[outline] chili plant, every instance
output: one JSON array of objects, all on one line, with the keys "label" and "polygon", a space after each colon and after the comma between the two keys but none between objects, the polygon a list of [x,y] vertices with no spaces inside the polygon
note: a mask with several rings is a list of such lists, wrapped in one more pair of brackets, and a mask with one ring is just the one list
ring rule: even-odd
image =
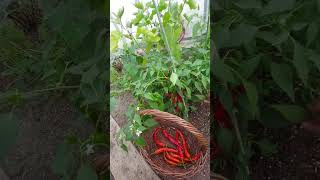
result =
[{"label": "chili plant", "polygon": [[275,144],[255,133],[255,129],[261,125],[267,128],[280,128],[287,127],[301,122],[305,117],[304,105],[318,96],[319,84],[315,83],[319,73],[319,46],[319,42],[314,40],[319,36],[319,16],[320,10],[319,1],[309,1],[291,0],[279,1],[275,0],[265,1],[228,1],[218,0],[213,4],[214,14],[213,32],[214,38],[214,47],[215,53],[213,66],[214,82],[214,91],[216,96],[215,107],[215,118],[214,125],[217,130],[213,131],[220,147],[228,159],[236,165],[236,179],[249,179],[250,173],[248,166],[250,159],[254,152],[252,147],[257,147],[266,154],[276,153]]},{"label": "chili plant", "polygon": [[[115,18],[113,22],[120,26],[124,31],[117,31],[111,32],[113,39],[111,51],[116,49],[118,42],[122,37],[130,40],[129,43],[125,43],[123,48],[121,57],[123,64],[123,71],[118,81],[122,89],[131,91],[137,102],[135,106],[141,109],[152,108],[180,115],[187,119],[190,109],[194,109],[193,104],[195,102],[204,100],[207,96],[209,91],[209,75],[210,71],[209,66],[209,51],[209,36],[201,34],[205,31],[206,25],[198,15],[188,15],[182,12],[186,5],[191,9],[196,9],[198,5],[193,1],[184,1],[180,3],[173,1],[169,2],[162,0],[157,4],[153,1],[145,3],[139,2],[135,4],[137,11],[134,19],[125,26],[122,21],[122,16],[125,9],[121,9],[116,13],[114,13]],[[127,139],[132,137],[142,142],[143,139],[138,136],[150,127],[143,126],[143,123],[137,123],[138,115],[134,112],[128,117],[130,125],[121,132],[120,139]],[[194,37],[201,35],[191,48],[187,48],[182,46],[180,42],[183,37],[184,25],[192,22],[194,20],[196,22],[193,28],[193,33]],[[132,32],[135,27],[136,33]]]}]

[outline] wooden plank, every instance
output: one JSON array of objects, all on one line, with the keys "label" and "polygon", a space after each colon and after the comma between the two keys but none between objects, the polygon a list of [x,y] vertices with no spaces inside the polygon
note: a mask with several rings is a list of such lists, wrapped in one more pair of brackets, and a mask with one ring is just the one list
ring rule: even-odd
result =
[{"label": "wooden plank", "polygon": [[154,180],[160,180],[160,179],[151,168],[138,151],[132,143],[128,143],[128,153],[123,150],[118,144],[116,140],[116,134],[120,128],[114,119],[110,116],[110,153],[110,169],[112,174],[116,180],[139,180],[143,179]]}]

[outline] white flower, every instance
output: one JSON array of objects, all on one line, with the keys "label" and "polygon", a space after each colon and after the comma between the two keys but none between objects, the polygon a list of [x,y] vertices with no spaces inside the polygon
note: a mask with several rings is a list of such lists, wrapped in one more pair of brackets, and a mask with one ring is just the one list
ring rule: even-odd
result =
[{"label": "white flower", "polygon": [[143,131],[137,130],[136,133],[137,136],[141,136],[140,135],[142,132]]},{"label": "white flower", "polygon": [[129,127],[130,131],[133,131],[133,125],[130,125]]},{"label": "white flower", "polygon": [[94,153],[93,147],[95,146],[91,144],[87,144],[86,147],[85,153],[88,155]]},{"label": "white flower", "polygon": [[139,111],[140,109],[141,108],[137,107],[136,110]]}]

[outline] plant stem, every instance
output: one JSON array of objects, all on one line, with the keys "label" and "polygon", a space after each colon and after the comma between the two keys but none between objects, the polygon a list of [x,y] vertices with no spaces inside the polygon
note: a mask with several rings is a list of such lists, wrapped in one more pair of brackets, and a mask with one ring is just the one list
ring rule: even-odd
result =
[{"label": "plant stem", "polygon": [[[234,128],[236,134],[237,140],[239,144],[241,153],[244,155],[245,155],[245,151],[242,139],[240,132],[238,122],[238,118],[237,120],[235,113],[236,115],[236,110],[234,109],[233,108],[231,118],[233,122]],[[246,170],[248,174],[250,173],[248,165],[246,165]]]},{"label": "plant stem", "polygon": [[24,94],[28,94],[41,93],[44,92],[51,91],[63,89],[76,89],[81,87],[79,86],[58,86],[60,87],[49,88],[37,90],[31,91]]},{"label": "plant stem", "polygon": [[156,0],[152,0],[153,3],[155,7],[157,16],[160,26],[160,28],[162,32],[165,42],[168,53],[169,52],[171,60],[173,61],[174,60],[171,49],[170,48],[168,40],[166,35],[165,30],[162,23],[160,16],[160,14],[158,10],[158,7],[155,1]]}]

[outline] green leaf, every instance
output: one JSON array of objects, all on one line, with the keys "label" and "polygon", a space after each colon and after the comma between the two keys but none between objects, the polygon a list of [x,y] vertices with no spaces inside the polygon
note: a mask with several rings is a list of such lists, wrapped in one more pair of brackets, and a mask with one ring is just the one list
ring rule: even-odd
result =
[{"label": "green leaf", "polygon": [[82,75],[82,79],[81,80],[83,83],[92,84],[93,82],[98,76],[100,72],[96,64],[94,65],[87,71]]},{"label": "green leaf", "polygon": [[230,30],[226,27],[221,26],[217,25],[214,25],[213,30],[213,38],[217,49],[220,49],[226,47],[228,43],[230,40]]},{"label": "green leaf", "polygon": [[167,4],[164,0],[160,0],[159,5],[158,3],[158,8],[159,12],[160,12],[166,9],[167,8]]},{"label": "green leaf", "polygon": [[250,103],[252,111],[251,111],[253,115],[255,115],[257,111],[258,97],[258,93],[256,87],[253,83],[249,82],[243,82],[244,88],[245,86],[246,93]]},{"label": "green leaf", "polygon": [[190,88],[186,87],[187,95],[188,98],[191,99],[191,92]]},{"label": "green leaf", "polygon": [[194,37],[198,35],[200,31],[201,34],[201,24],[202,23],[198,22],[197,23],[193,25],[192,32],[192,36]]},{"label": "green leaf", "polygon": [[310,24],[309,25],[306,33],[307,37],[307,46],[309,46],[316,38],[318,34],[319,30],[318,24],[314,22]]},{"label": "green leaf", "polygon": [[186,0],[186,2],[188,5],[190,9],[196,9],[197,7],[196,1],[194,0]]},{"label": "green leaf", "polygon": [[256,26],[254,26],[242,23],[233,30],[231,31],[229,44],[227,45],[232,46],[239,46],[243,44],[247,44],[253,40],[255,36],[258,29]]},{"label": "green leaf", "polygon": [[260,152],[261,150],[262,155],[267,156],[269,156],[273,154],[277,153],[277,146],[269,140],[267,139],[262,139],[258,141],[255,143],[259,146]]},{"label": "green leaf", "polygon": [[273,105],[271,107],[278,111],[282,114],[284,118],[290,122],[294,123],[298,123],[304,120],[305,119],[307,114],[305,109],[299,106],[295,105]]},{"label": "green leaf", "polygon": [[145,146],[146,145],[145,141],[142,137],[138,137],[135,141],[135,145],[136,144],[139,146]]},{"label": "green leaf", "polygon": [[261,57],[260,56],[260,55],[257,56],[252,58],[247,61],[241,63],[239,67],[239,70],[245,79],[249,78],[256,70],[260,62]]},{"label": "green leaf", "polygon": [[159,123],[151,118],[147,118],[149,119],[145,120],[143,124],[147,127],[150,128],[155,126],[158,125],[158,124]]},{"label": "green leaf", "polygon": [[170,81],[171,81],[173,85],[175,85],[178,79],[178,75],[176,73],[172,73],[170,77]]},{"label": "green leaf", "polygon": [[270,71],[272,77],[276,83],[281,89],[287,93],[287,94],[291,99],[293,102],[295,99],[293,85],[293,74],[292,70],[289,65],[285,64],[280,64],[274,63],[272,62],[270,66],[271,70]]},{"label": "green leaf", "polygon": [[197,90],[201,93],[202,93],[202,89],[200,85],[200,83],[196,82],[195,81],[195,86]]},{"label": "green leaf", "polygon": [[307,82],[309,70],[307,62],[308,62],[306,57],[305,54],[305,50],[299,43],[295,41],[294,44],[295,45],[294,52],[293,63],[297,71],[298,75],[304,84],[307,85]]},{"label": "green leaf", "polygon": [[163,17],[163,23],[165,26],[168,22],[169,24],[169,22],[171,15],[169,11],[165,13]]},{"label": "green leaf", "polygon": [[224,128],[219,128],[217,131],[217,141],[222,150],[225,154],[230,155],[232,154],[232,149],[234,141],[234,137],[232,131],[228,129]]},{"label": "green leaf", "polygon": [[261,114],[259,119],[258,119],[265,127],[270,128],[283,128],[287,127],[292,124],[284,118],[280,112],[275,110],[275,109],[269,107],[265,107],[261,109]]},{"label": "green leaf", "polygon": [[138,1],[139,2],[134,3],[134,6],[138,9],[142,9],[143,11],[144,8],[143,3]]},{"label": "green leaf", "polygon": [[289,35],[289,33],[285,31],[283,31],[280,33],[276,34],[272,32],[266,31],[261,31],[257,33],[257,37],[264,40],[265,41],[269,43],[274,46],[278,45],[284,42],[288,39]]},{"label": "green leaf", "polygon": [[234,4],[243,9],[258,9],[262,7],[261,1],[257,0],[239,0],[241,1],[234,2]]},{"label": "green leaf", "polygon": [[124,11],[124,7],[123,7],[119,9],[117,13],[117,16],[120,20],[122,18]]},{"label": "green leaf", "polygon": [[218,93],[219,99],[220,99],[222,104],[224,108],[228,113],[228,114],[232,114],[233,112],[233,103],[232,96],[229,90],[224,88],[222,88]]},{"label": "green leaf", "polygon": [[78,180],[98,180],[98,178],[96,173],[89,165],[85,164],[83,165],[82,165],[78,172],[77,179]]},{"label": "green leaf", "polygon": [[173,58],[177,61],[181,60],[181,47],[179,43],[177,42],[179,38],[182,31],[182,27],[183,26],[172,23],[167,23],[169,24],[164,25],[165,33],[166,34],[169,46],[172,53]]},{"label": "green leaf", "polygon": [[214,75],[219,79],[224,80],[226,82],[234,82],[235,80],[234,76],[228,65],[224,64],[222,60],[221,59],[217,57],[218,58],[214,58],[213,66],[213,70],[212,70]]},{"label": "green leaf", "polygon": [[63,175],[70,171],[69,170],[72,164],[73,158],[72,152],[70,146],[67,144],[63,143],[63,144],[58,145],[55,157],[52,163],[52,172],[58,175]]},{"label": "green leaf", "polygon": [[314,63],[317,67],[320,72],[320,55],[312,51],[312,53],[310,57],[310,60],[314,62]]},{"label": "green leaf", "polygon": [[282,1],[276,0],[271,0],[263,10],[262,13],[262,15],[266,15],[276,13],[278,13],[292,9],[294,9],[293,8],[295,4],[295,0],[280,0]]},{"label": "green leaf", "polygon": [[0,156],[0,160],[5,156],[16,142],[16,140],[18,132],[19,127],[18,126],[18,121],[13,114],[0,114]]},{"label": "green leaf", "polygon": [[112,31],[110,34],[110,51],[112,52],[116,52],[117,48],[118,50],[118,45],[119,41],[121,38],[121,32],[117,31]]},{"label": "green leaf", "polygon": [[133,120],[133,121],[138,123],[140,126],[142,124],[141,119],[141,117],[137,114],[135,114]]}]

